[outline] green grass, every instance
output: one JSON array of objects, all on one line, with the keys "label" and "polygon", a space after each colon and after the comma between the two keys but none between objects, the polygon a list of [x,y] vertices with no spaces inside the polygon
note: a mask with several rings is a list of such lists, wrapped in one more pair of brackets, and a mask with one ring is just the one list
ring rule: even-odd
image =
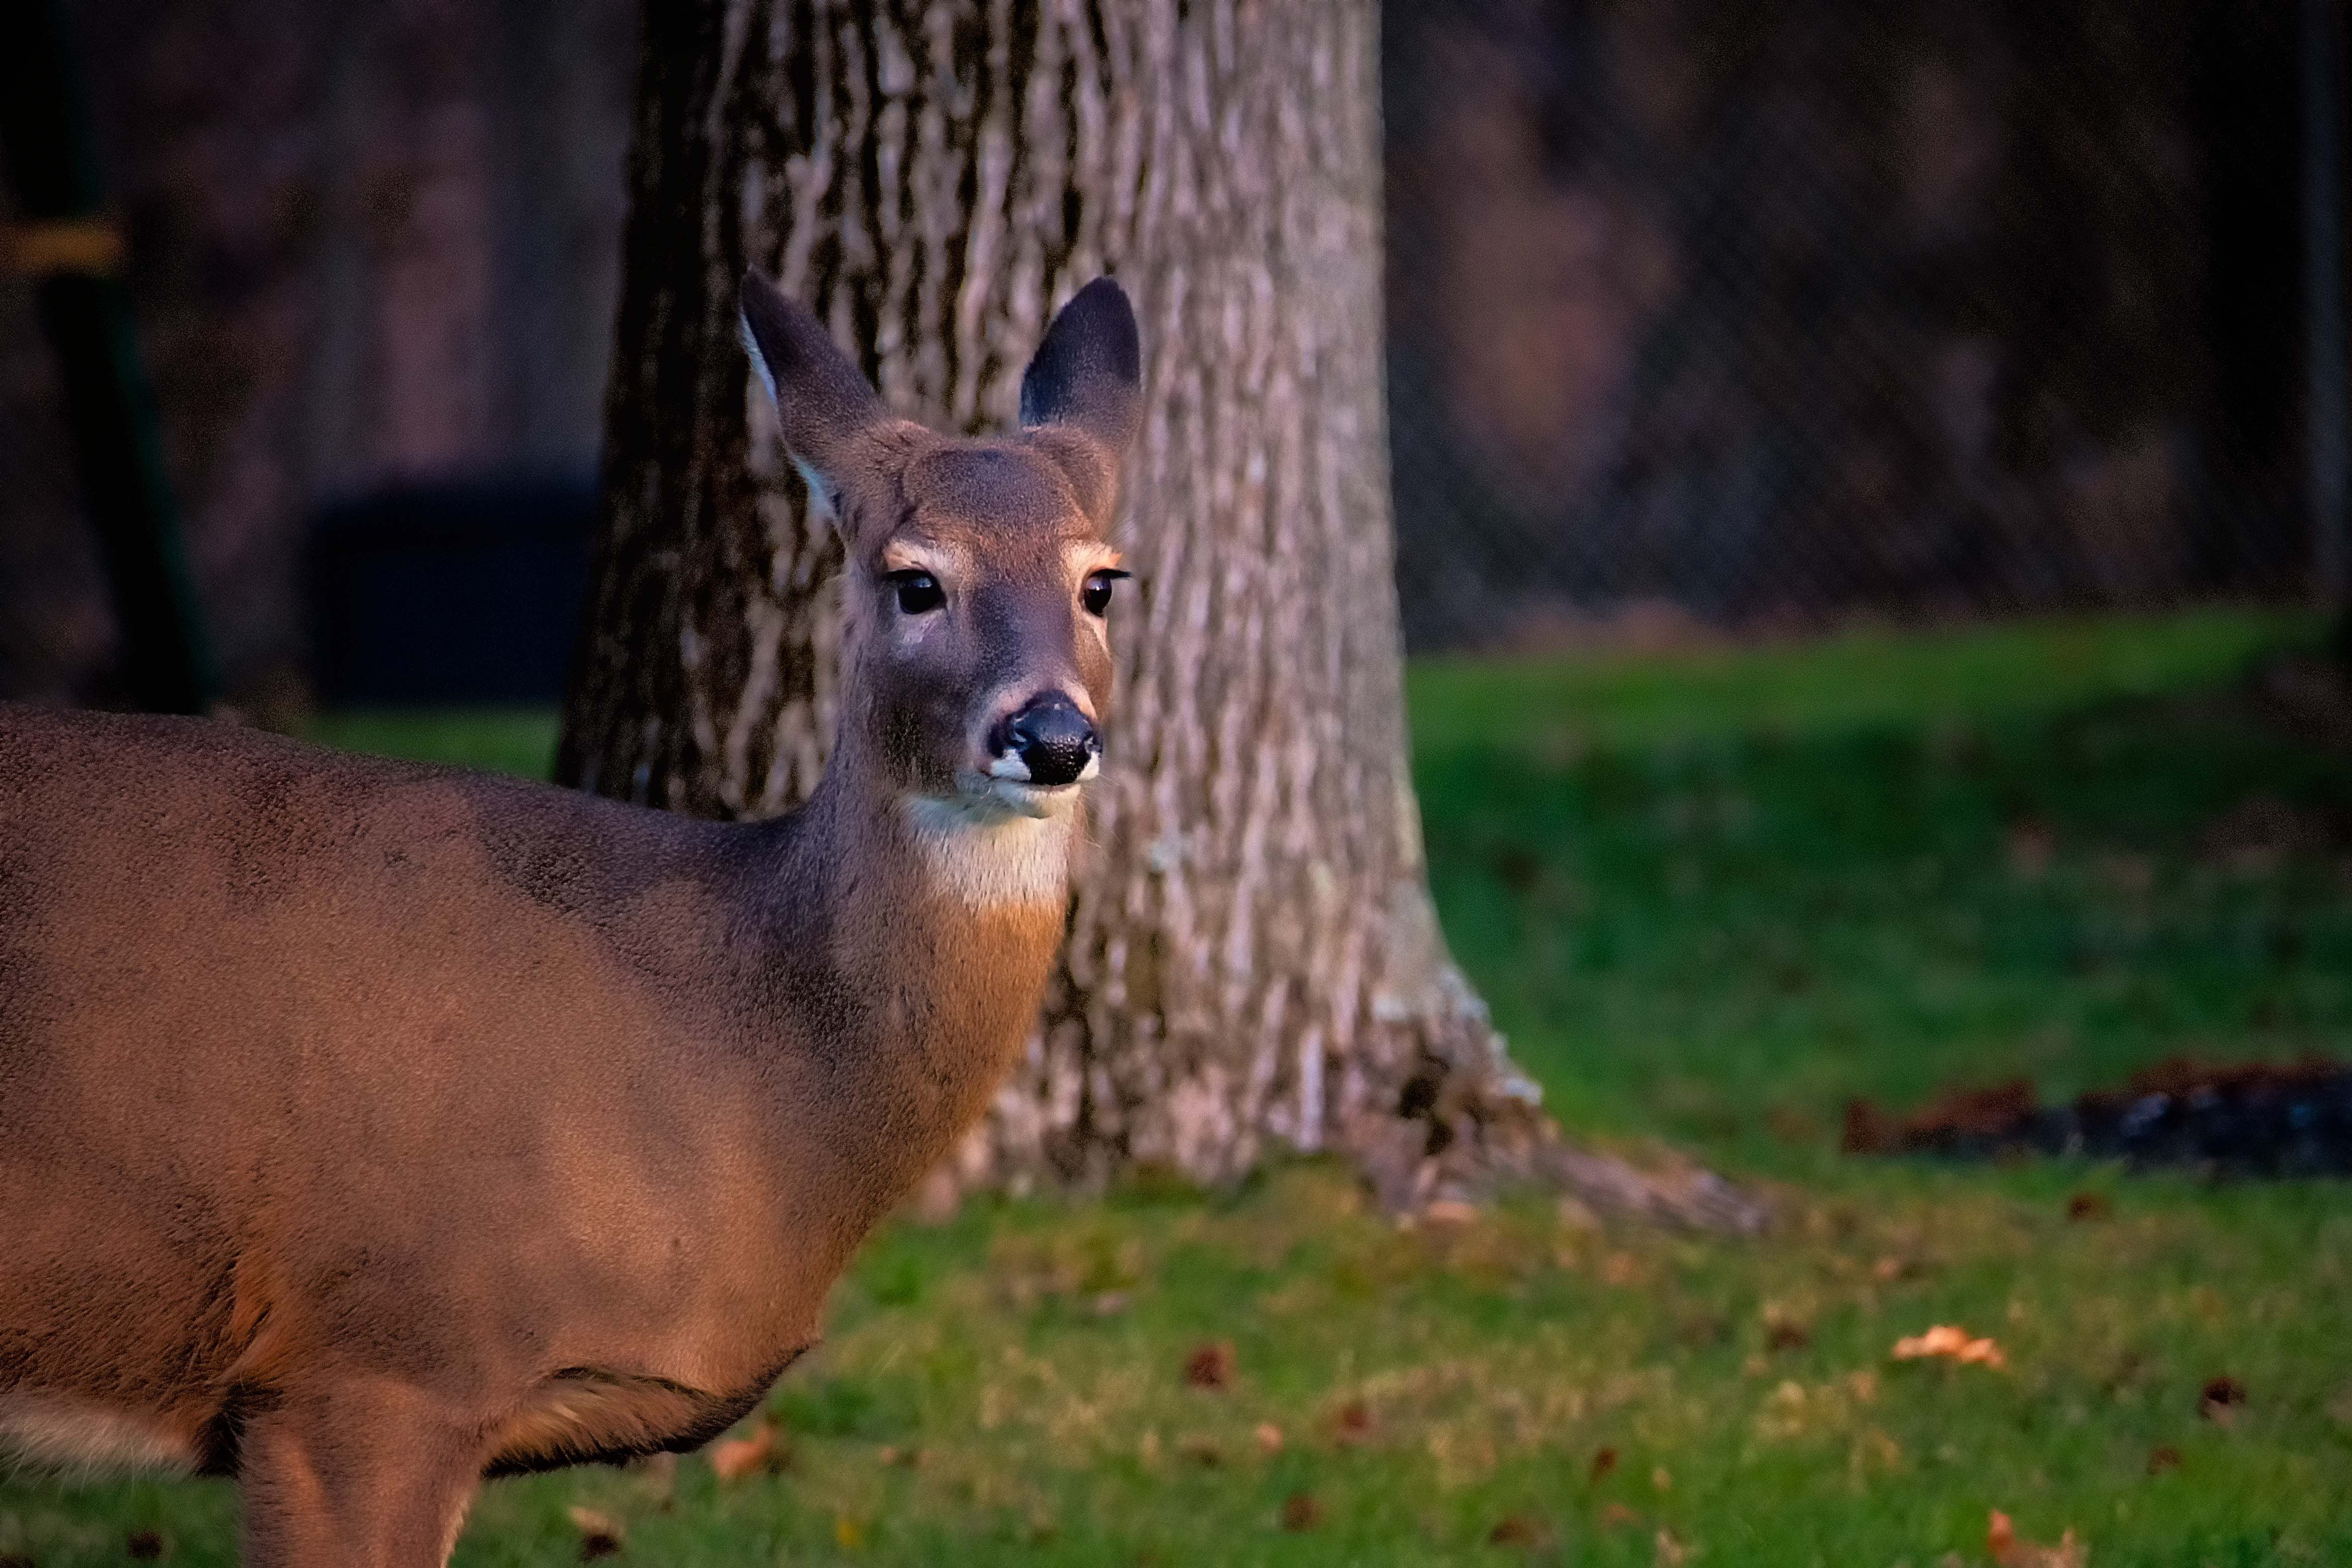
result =
[{"label": "green grass", "polygon": [[[626,1524],[625,1563],[1660,1563],[1982,1564],[1990,1509],[2042,1542],[2074,1528],[2099,1567],[2352,1562],[2352,1190],[2338,1183],[2221,1185],[2049,1163],[1985,1169],[1850,1160],[1833,1150],[1839,1107],[1855,1093],[1906,1104],[1943,1084],[2026,1072],[2060,1093],[2182,1051],[2235,1058],[2344,1049],[2352,1023],[2352,782],[2344,760],[2278,731],[2235,694],[2249,658],[2311,630],[2274,617],[2213,614],[2059,623],[1661,658],[1422,667],[1412,680],[1433,883],[1455,948],[1565,1121],[1613,1141],[1671,1140],[1780,1194],[1784,1222],[1759,1242],[1582,1229],[1542,1202],[1519,1201],[1468,1225],[1400,1232],[1368,1212],[1342,1171],[1289,1165],[1228,1196],[1126,1192],[1099,1204],[981,1203],[944,1228],[895,1225],[869,1246],[836,1295],[829,1340],[772,1399],[793,1455],[784,1472],[722,1486],[698,1458],[661,1475],[593,1469],[492,1486],[458,1552],[467,1565],[571,1562],[577,1503]],[[218,1483],[0,1484],[0,1548],[52,1565],[121,1562],[127,1530],[158,1529],[180,1563],[229,1559],[234,1498]],[[344,720],[335,738],[536,772],[547,724]],[[2000,1340],[2006,1369],[1894,1363],[1893,1341],[1942,1322]],[[1185,1359],[1207,1341],[1234,1343],[1231,1385],[1192,1387]],[[2226,1423],[2200,1416],[2200,1388],[2226,1375],[2249,1392]],[[2293,853],[2269,854],[2245,823],[2300,825]],[[2088,1189],[2110,1208],[2072,1222],[2067,1199]]]}]

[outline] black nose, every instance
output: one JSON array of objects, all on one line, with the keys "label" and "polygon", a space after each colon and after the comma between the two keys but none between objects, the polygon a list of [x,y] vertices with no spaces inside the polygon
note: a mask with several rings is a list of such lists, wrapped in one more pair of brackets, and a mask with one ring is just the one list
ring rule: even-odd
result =
[{"label": "black nose", "polygon": [[1099,751],[1099,740],[1093,726],[1067,696],[1055,691],[1034,697],[1007,721],[1002,750],[1017,756],[1028,769],[1028,782],[1042,786],[1075,784]]}]

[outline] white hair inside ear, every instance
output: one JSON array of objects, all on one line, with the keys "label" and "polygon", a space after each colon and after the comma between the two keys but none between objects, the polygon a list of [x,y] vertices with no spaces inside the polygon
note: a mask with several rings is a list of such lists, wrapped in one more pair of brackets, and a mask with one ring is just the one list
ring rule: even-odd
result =
[{"label": "white hair inside ear", "polygon": [[[797,454],[788,454],[807,487],[812,509],[816,516],[831,521],[838,518],[834,489],[822,474]],[[739,311],[738,321],[739,334],[753,374],[765,389],[772,405],[780,406],[776,380],[752,330],[748,317]]]},{"label": "white hair inside ear", "polygon": [[777,384],[772,371],[758,343],[747,316],[739,309],[738,319],[739,335],[752,371],[765,389],[772,404],[778,401]]}]

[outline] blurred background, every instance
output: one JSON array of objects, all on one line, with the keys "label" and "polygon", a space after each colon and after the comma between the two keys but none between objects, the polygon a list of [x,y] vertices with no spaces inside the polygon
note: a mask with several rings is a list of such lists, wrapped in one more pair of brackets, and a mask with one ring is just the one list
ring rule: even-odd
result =
[{"label": "blurred background", "polygon": [[[1909,4],[1390,0],[1385,18],[1393,443],[1402,611],[1414,652],[1774,638],[1864,622],[1945,623],[2045,611],[2316,601],[2342,481],[2338,87],[2305,43],[2333,8],[2279,0]],[[553,700],[582,591],[614,301],[635,33],[630,0],[79,1],[52,7],[75,34],[102,177],[221,695],[268,718],[316,705]],[[22,259],[0,275],[0,695],[120,703],[130,690],[98,538],[85,515],[58,367],[38,329],[38,277]]]}]

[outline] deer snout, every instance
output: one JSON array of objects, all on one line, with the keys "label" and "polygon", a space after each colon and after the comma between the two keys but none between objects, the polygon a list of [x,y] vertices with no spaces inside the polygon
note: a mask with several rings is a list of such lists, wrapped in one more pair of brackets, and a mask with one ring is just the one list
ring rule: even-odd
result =
[{"label": "deer snout", "polygon": [[999,762],[992,771],[1043,789],[1076,784],[1094,775],[1102,747],[1096,727],[1068,695],[1055,690],[1036,695],[1002,722],[992,747]]}]

